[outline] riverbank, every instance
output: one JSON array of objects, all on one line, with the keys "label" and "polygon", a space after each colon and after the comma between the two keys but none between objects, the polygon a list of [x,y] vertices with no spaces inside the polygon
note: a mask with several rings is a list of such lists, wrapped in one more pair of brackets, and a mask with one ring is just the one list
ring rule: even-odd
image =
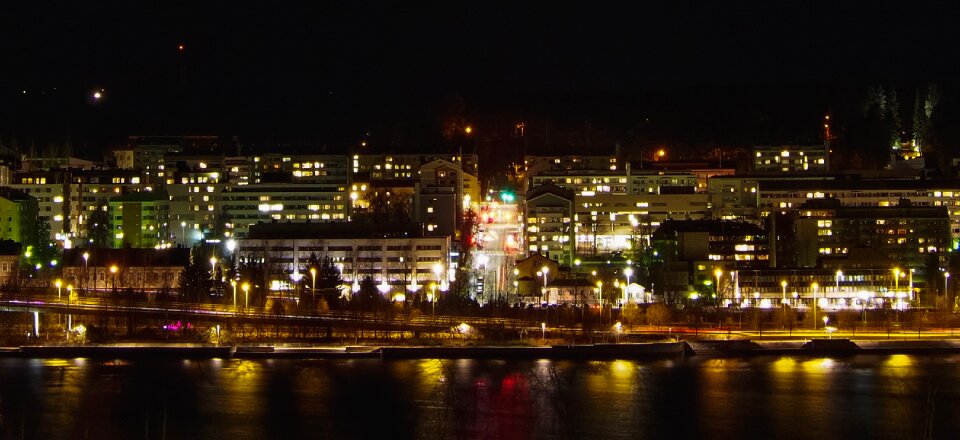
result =
[{"label": "riverbank", "polygon": [[248,359],[337,359],[430,359],[434,358],[457,359],[646,359],[700,356],[754,356],[777,355],[816,356],[844,356],[866,354],[894,354],[941,355],[960,354],[960,340],[901,340],[889,341],[834,339],[814,339],[803,341],[755,341],[742,339],[738,340],[700,340],[639,343],[534,346],[320,346],[302,347],[253,345],[249,346],[225,346],[194,344],[127,344],[105,345],[42,345],[0,348],[0,356],[32,358],[77,358],[122,359],[150,358],[193,359],[229,358]]}]

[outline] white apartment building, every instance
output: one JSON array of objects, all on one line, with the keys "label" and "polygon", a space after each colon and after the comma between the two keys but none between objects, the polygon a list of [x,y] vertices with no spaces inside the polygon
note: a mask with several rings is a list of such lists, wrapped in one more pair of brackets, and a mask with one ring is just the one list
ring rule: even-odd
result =
[{"label": "white apartment building", "polygon": [[450,259],[450,236],[422,236],[415,225],[301,224],[278,224],[253,225],[246,238],[238,240],[237,256],[240,260],[251,259],[262,261],[268,266],[271,290],[290,290],[294,280],[309,277],[304,267],[312,255],[331,258],[341,272],[346,294],[359,290],[360,281],[369,276],[384,295],[391,296],[398,293],[435,289],[445,291],[454,279],[456,266]]}]

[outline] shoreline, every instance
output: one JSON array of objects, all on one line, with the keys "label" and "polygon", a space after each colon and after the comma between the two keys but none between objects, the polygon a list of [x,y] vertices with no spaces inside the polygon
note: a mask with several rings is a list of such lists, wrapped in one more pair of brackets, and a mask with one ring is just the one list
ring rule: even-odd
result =
[{"label": "shoreline", "polygon": [[636,343],[533,346],[316,346],[311,347],[261,346],[229,346],[185,344],[52,345],[41,345],[0,348],[0,357],[37,358],[150,359],[401,359],[534,359],[629,360],[711,357],[796,356],[836,356],[905,354],[918,355],[960,355],[960,340],[908,340],[886,341],[837,339],[811,339],[804,341],[700,340]]}]

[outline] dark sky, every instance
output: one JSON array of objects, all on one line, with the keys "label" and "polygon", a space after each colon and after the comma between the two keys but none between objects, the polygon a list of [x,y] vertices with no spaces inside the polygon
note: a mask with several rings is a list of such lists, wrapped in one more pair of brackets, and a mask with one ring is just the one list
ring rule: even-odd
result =
[{"label": "dark sky", "polygon": [[[723,144],[750,140],[760,119],[788,134],[816,126],[822,115],[866,83],[909,85],[955,81],[960,71],[958,6],[897,2],[864,5],[857,2],[641,2],[628,8],[619,2],[388,2],[132,2],[22,5],[5,11],[0,28],[5,54],[0,74],[0,140],[9,145],[70,140],[75,145],[95,148],[120,142],[129,134],[237,134],[245,142],[264,145],[279,143],[347,148],[365,138],[373,143],[410,148],[439,142],[444,122],[455,120],[476,124],[486,136],[508,132],[516,121],[528,121],[529,130],[546,133],[544,142],[559,142],[560,133],[575,131],[585,144],[593,130],[615,140],[647,123],[658,127],[654,137]],[[89,94],[102,87],[105,99],[93,103]]]}]

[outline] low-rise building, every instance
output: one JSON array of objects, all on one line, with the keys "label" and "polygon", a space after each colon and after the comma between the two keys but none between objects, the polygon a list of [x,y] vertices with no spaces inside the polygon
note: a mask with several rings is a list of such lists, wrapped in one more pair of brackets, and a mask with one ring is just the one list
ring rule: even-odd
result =
[{"label": "low-rise building", "polygon": [[829,144],[819,145],[796,145],[774,146],[754,146],[753,170],[758,173],[784,174],[811,173],[826,173],[829,169]]},{"label": "low-rise building", "polygon": [[[801,310],[809,310],[816,303],[820,309],[829,311],[870,309],[888,306],[900,309],[905,308],[920,295],[911,278],[901,270],[886,268],[852,268],[844,269],[797,268],[793,269],[756,269],[738,270],[732,276],[721,279],[735,294],[727,299],[743,307],[777,308],[785,306]],[[937,293],[932,289],[926,290],[928,299],[918,298],[922,302],[932,304]]]},{"label": "low-rise building", "polygon": [[176,294],[181,273],[190,262],[190,250],[185,248],[151,249],[126,248],[116,249],[92,248],[74,248],[64,250],[63,261],[63,283],[72,286],[80,292],[101,292],[133,290],[139,292]]},{"label": "low-rise building", "polygon": [[19,260],[22,249],[21,244],[12,240],[4,239],[0,239],[0,289],[11,289],[18,285],[19,267]]},{"label": "low-rise building", "polygon": [[330,257],[339,269],[348,293],[358,291],[362,279],[370,277],[385,295],[435,288],[446,291],[455,279],[456,263],[450,259],[450,236],[424,236],[417,225],[330,223],[278,223],[252,225],[246,237],[238,240],[236,255],[239,261],[259,261],[266,265],[271,290],[291,290],[297,280],[309,276],[304,266],[313,254],[319,258]]}]

